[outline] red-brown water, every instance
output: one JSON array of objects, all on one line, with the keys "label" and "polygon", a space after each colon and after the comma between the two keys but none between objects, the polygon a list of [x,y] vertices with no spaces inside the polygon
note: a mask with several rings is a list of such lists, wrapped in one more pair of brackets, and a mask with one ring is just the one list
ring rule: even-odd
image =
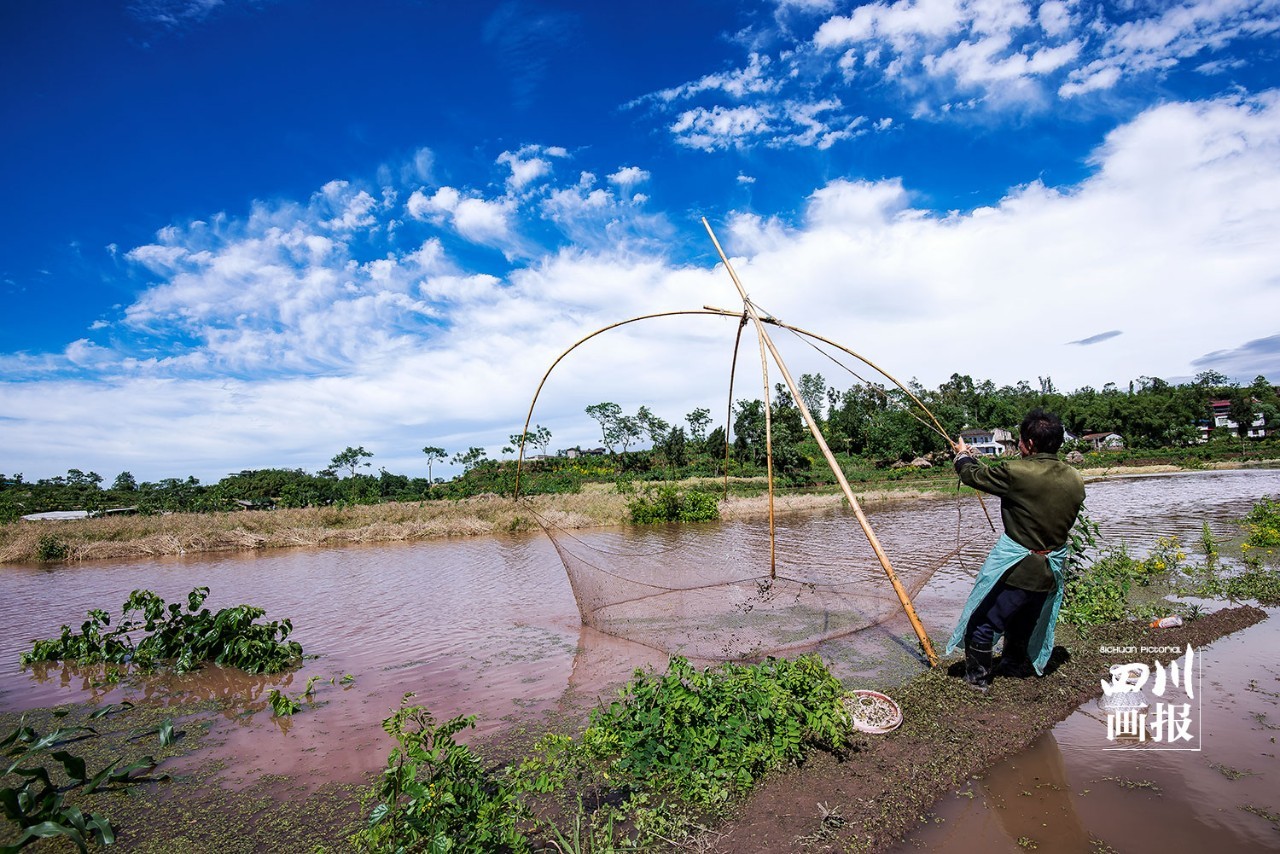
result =
[{"label": "red-brown water", "polygon": [[[384,764],[389,741],[379,725],[409,691],[440,718],[476,713],[482,735],[611,692],[638,666],[664,666],[664,652],[583,628],[562,564],[547,539],[539,534],[321,550],[298,550],[96,563],[78,566],[0,568],[0,709],[17,710],[89,699],[176,702],[182,697],[224,697],[231,702],[212,733],[230,786],[268,771],[314,785],[330,780],[356,781]],[[148,588],[173,602],[197,586],[210,586],[209,608],[249,603],[266,607],[268,619],[292,618],[296,638],[311,657],[294,673],[262,678],[211,667],[186,676],[156,678],[141,688],[95,688],[90,677],[62,667],[23,671],[16,662],[33,638],[55,636],[63,622],[78,627],[90,607],[115,611],[133,588]],[[1280,494],[1280,470],[1258,470],[1120,479],[1089,484],[1087,506],[1109,540],[1125,539],[1140,551],[1161,535],[1177,534],[1195,543],[1205,520],[1221,538],[1236,533],[1231,521],[1242,516],[1259,496]],[[936,645],[945,640],[992,538],[972,498],[871,507],[868,514],[900,572],[933,572],[915,604]],[[851,687],[888,688],[920,666],[906,621],[898,618],[880,627],[825,643],[818,650]],[[767,543],[758,524],[727,523],[659,529],[647,535],[671,548],[672,559],[696,570],[696,554],[751,542],[766,561]],[[803,540],[807,550],[837,564],[861,535],[850,514],[834,512],[781,517],[778,548]],[[1274,769],[1260,760],[1248,762],[1234,754],[1251,724],[1246,721],[1207,740],[1198,774],[1226,779],[1209,761],[1258,773],[1229,782],[1238,788],[1276,784]],[[274,686],[294,697],[316,675],[315,704],[289,719],[272,718],[265,697]],[[1275,666],[1275,635],[1242,634],[1247,654]],[[1144,797],[1146,790],[1122,790],[1121,796],[1093,785],[1099,803]],[[1204,788],[1189,778],[1163,787],[1162,813],[1179,785],[1194,794]],[[1234,809],[1220,821],[1240,828],[1266,819]],[[1207,679],[1233,679],[1226,664],[1206,661]],[[1129,754],[1119,754],[1117,776],[1136,776]],[[937,565],[959,540],[969,541],[958,556]],[[584,540],[617,538],[615,532],[587,532]],[[1275,794],[1257,804],[1280,813]],[[1058,742],[1073,745],[1069,731],[1059,728]],[[1222,692],[1247,690],[1226,681]]]}]

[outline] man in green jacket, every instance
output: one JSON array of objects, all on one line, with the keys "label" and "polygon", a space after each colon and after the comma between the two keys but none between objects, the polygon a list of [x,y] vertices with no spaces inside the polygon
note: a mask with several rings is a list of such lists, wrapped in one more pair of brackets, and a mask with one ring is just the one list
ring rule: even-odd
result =
[{"label": "man in green jacket", "polygon": [[[966,652],[965,679],[970,685],[985,691],[995,674],[1022,678],[1042,672],[1052,650],[1054,625],[1061,602],[1069,533],[1086,497],[1081,475],[1056,457],[1063,440],[1063,425],[1057,416],[1037,407],[1027,414],[1020,426],[1019,458],[985,466],[961,439],[954,464],[962,483],[1000,497],[1004,533],[984,563],[947,650],[948,654],[962,642]],[[993,645],[1002,634],[1006,640],[999,668],[993,668]]]}]

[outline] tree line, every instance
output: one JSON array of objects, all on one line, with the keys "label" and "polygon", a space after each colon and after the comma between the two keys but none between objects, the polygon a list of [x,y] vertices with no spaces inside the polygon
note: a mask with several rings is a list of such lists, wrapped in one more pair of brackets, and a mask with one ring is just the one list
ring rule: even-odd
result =
[{"label": "tree line", "polygon": [[[759,474],[766,461],[766,405],[762,400],[739,399],[729,409],[730,438],[708,408],[698,407],[673,424],[643,405],[632,415],[610,401],[587,406],[584,413],[598,424],[604,456],[562,452],[549,457],[552,433],[540,424],[527,433],[513,433],[496,460],[480,445],[451,453],[439,446],[424,446],[426,477],[390,473],[384,467],[371,474],[373,454],[362,446],[348,446],[314,474],[298,469],[243,470],[206,486],[193,477],[139,483],[130,472],[121,472],[107,487],[99,474],[71,468],[65,475],[26,483],[21,474],[0,477],[0,522],[45,510],[102,510],[127,506],[145,512],[226,510],[262,506],[296,507],[457,498],[484,492],[509,493],[514,485],[514,455],[523,442],[525,457],[523,492],[576,491],[585,480],[640,479]],[[864,381],[840,390],[818,374],[802,374],[797,390],[832,450],[853,468],[878,469],[949,447],[910,398],[912,394],[928,407],[952,439],[963,429],[1002,427],[1014,431],[1027,409],[1040,405],[1057,413],[1071,433],[1116,432],[1131,451],[1202,447],[1211,454],[1222,445],[1223,430],[1211,431],[1215,441],[1201,447],[1203,428],[1213,426],[1212,402],[1224,400],[1237,432],[1226,437],[1242,449],[1250,426],[1260,421],[1268,434],[1280,428],[1280,404],[1275,387],[1262,375],[1248,385],[1233,384],[1223,375],[1209,370],[1182,384],[1143,375],[1122,389],[1113,384],[1061,393],[1048,376],[1003,387],[956,373],[933,390],[910,381],[907,390]],[[823,482],[823,464],[792,394],[779,382],[768,405],[775,472],[797,484]],[[462,471],[449,479],[434,476],[434,466],[449,462]]]}]

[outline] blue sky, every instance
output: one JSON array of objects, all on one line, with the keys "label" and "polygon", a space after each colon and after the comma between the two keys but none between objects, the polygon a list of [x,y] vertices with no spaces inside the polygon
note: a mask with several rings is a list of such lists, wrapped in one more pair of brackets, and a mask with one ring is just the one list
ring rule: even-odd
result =
[{"label": "blue sky", "polygon": [[[11,0],[0,7],[0,300],[0,471],[44,478],[73,467],[146,479],[193,474],[207,481],[247,467],[320,468],[345,445],[364,445],[389,471],[425,473],[424,445],[499,450],[519,428],[541,374],[564,349],[594,328],[653,311],[741,305],[699,221],[710,220],[754,301],[781,319],[857,349],[899,376],[935,386],[955,372],[1003,383],[1048,376],[1063,390],[1153,376],[1179,381],[1211,368],[1243,381],[1280,371],[1280,1],[1194,0],[1180,3],[1005,0],[577,2],[450,3],[151,0],[130,3]],[[678,422],[697,405],[723,412],[735,323],[697,318],[638,323],[585,344],[555,370],[534,415],[561,446],[598,443],[583,407],[607,399]],[[819,371],[841,389],[855,380],[802,344],[782,346],[793,372]],[[759,375],[741,374],[735,396],[759,395]]]}]

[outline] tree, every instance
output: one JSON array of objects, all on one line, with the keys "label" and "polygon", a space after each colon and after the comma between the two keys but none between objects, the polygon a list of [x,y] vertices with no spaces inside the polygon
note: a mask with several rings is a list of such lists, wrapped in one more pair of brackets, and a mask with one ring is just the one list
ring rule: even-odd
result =
[{"label": "tree", "polygon": [[629,446],[643,436],[640,420],[635,416],[622,415],[616,419],[614,427],[614,438],[617,444],[621,445],[622,453],[626,453]]},{"label": "tree", "polygon": [[652,413],[647,406],[641,406],[635,417],[640,427],[648,437],[652,445],[656,448],[664,441],[670,428],[669,423]]},{"label": "tree", "polygon": [[1243,451],[1244,441],[1253,425],[1259,411],[1257,403],[1252,396],[1250,388],[1241,388],[1237,386],[1233,388],[1229,397],[1228,418],[1236,423],[1237,434],[1241,441]]},{"label": "tree", "polygon": [[766,440],[766,426],[763,402],[756,400],[738,400],[735,405],[736,414],[733,424],[734,439],[733,444],[735,456],[741,461],[749,461],[757,464],[765,461],[767,455]]},{"label": "tree", "polygon": [[552,432],[547,428],[541,425],[535,425],[531,441],[539,450],[544,456],[547,452],[552,438]]},{"label": "tree", "polygon": [[432,446],[427,446],[422,449],[428,460],[428,478],[429,490],[434,481],[432,474],[432,464],[435,462],[444,462],[447,458],[447,452],[443,448]]},{"label": "tree", "polygon": [[480,447],[472,446],[464,453],[460,452],[455,454],[451,461],[456,464],[462,465],[464,473],[470,470],[486,460],[486,452],[484,448]]},{"label": "tree", "polygon": [[820,422],[825,420],[824,408],[827,396],[825,378],[820,374],[801,374],[798,384],[799,397],[814,419]]},{"label": "tree", "polygon": [[332,458],[329,465],[331,469],[347,469],[350,476],[354,477],[359,467],[372,467],[366,460],[374,455],[366,450],[361,446],[357,448],[348,447]]},{"label": "tree", "polygon": [[604,445],[612,454],[617,443],[617,421],[622,417],[622,410],[618,404],[611,402],[603,402],[587,406],[584,411],[601,425],[602,433],[602,440]]},{"label": "tree", "polygon": [[676,426],[671,428],[669,432],[662,442],[662,450],[669,464],[678,468],[687,465],[688,461],[687,448],[687,437],[683,427]]},{"label": "tree", "polygon": [[698,444],[704,443],[706,436],[706,431],[712,420],[710,410],[699,407],[686,415],[686,420],[690,427],[689,434],[694,442]]},{"label": "tree", "polygon": [[137,482],[133,475],[127,471],[119,473],[113,482],[111,489],[115,491],[132,492],[137,490]]},{"label": "tree", "polygon": [[535,430],[526,432],[522,434],[511,434],[508,439],[513,449],[518,449],[523,445],[531,445],[538,448],[541,454],[545,454],[552,437],[550,430],[540,425],[536,425]]}]

